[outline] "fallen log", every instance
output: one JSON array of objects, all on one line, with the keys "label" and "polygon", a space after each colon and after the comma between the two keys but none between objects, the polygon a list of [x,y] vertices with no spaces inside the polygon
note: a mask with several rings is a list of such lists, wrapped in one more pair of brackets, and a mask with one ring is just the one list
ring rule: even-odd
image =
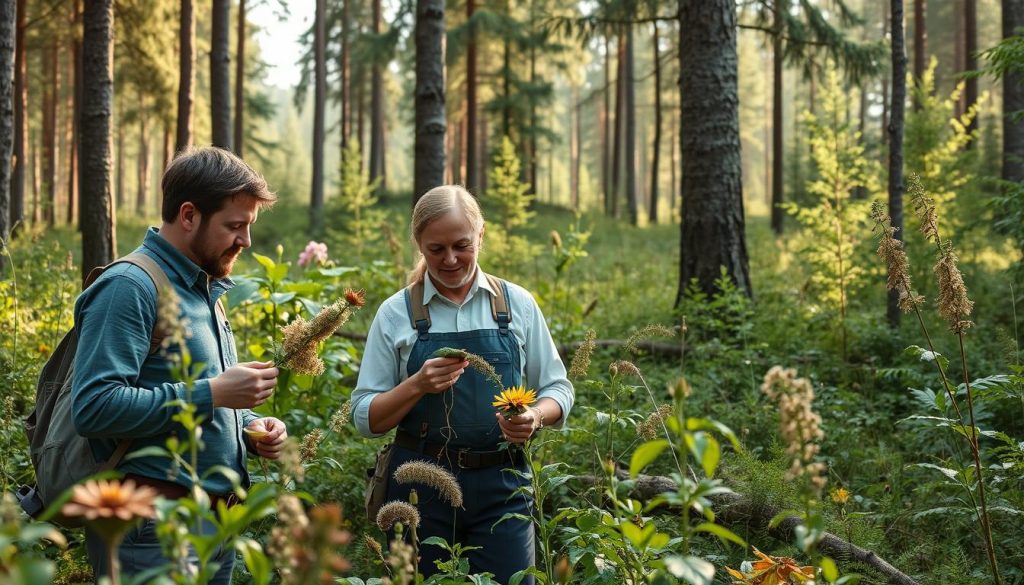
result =
[{"label": "fallen log", "polygon": [[[773,537],[785,542],[793,542],[795,528],[803,523],[797,516],[788,517],[769,529],[770,521],[783,510],[766,504],[759,504],[740,494],[728,493],[710,497],[715,505],[716,522],[726,526],[740,524],[765,530]],[[856,560],[876,570],[887,578],[887,582],[893,585],[919,585],[916,581],[900,571],[873,552],[853,544],[827,531],[818,546],[819,551],[838,560]],[[643,501],[649,501],[659,494],[677,491],[678,485],[669,477],[638,474],[630,496]],[[578,480],[591,484],[595,481],[592,476],[577,476]],[[628,479],[628,473],[621,469],[617,474],[623,479]]]}]

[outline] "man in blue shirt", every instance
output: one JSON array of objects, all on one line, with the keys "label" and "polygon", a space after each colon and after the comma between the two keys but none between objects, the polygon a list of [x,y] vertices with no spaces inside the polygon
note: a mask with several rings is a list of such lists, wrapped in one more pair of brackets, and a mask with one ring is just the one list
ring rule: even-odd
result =
[{"label": "man in blue shirt", "polygon": [[[78,298],[74,309],[79,338],[72,388],[72,406],[77,432],[88,438],[97,460],[108,460],[120,440],[131,439],[130,451],[156,446],[163,447],[169,437],[183,437],[184,429],[172,419],[178,410],[166,403],[180,399],[193,403],[203,424],[197,471],[212,502],[236,503],[232,479],[220,473],[204,474],[218,465],[235,471],[244,489],[250,485],[245,462],[247,452],[271,459],[278,458],[287,434],[284,423],[273,417],[261,417],[249,410],[263,403],[272,394],[279,370],[268,362],[238,363],[231,327],[216,305],[233,283],[228,277],[240,252],[251,244],[249,231],[259,212],[277,201],[261,175],[229,151],[208,147],[185,150],[170,163],[162,179],[162,227],[150,229],[137,251],[152,258],[165,272],[179,304],[176,342],[150,354],[150,337],[158,322],[157,286],[141,267],[122,262],[109,269]],[[152,486],[162,496],[173,499],[187,496],[193,486],[190,475],[167,458],[150,456],[124,459],[116,468],[138,484]],[[154,521],[148,520],[126,535],[119,554],[122,573],[130,575],[168,563],[156,538]],[[174,377],[170,368],[182,353],[181,342],[201,370],[191,389]],[[108,572],[101,541],[87,532],[87,549],[97,578]],[[235,551],[222,547],[215,560],[221,566],[211,583],[230,583]],[[254,433],[255,440],[243,434],[243,428]],[[171,295],[161,292],[161,305]]]}]

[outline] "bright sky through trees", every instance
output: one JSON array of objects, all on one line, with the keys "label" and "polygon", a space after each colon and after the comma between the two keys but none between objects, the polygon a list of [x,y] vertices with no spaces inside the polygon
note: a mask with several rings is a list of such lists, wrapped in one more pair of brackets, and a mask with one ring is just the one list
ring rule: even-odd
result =
[{"label": "bright sky through trees", "polygon": [[262,51],[262,57],[270,66],[266,79],[267,84],[284,88],[294,87],[298,83],[300,70],[297,64],[301,53],[301,48],[298,42],[299,36],[312,25],[313,13],[310,3],[304,0],[284,0],[290,14],[284,16],[277,0],[270,2],[259,2],[249,10],[249,19],[260,27],[258,38]]}]

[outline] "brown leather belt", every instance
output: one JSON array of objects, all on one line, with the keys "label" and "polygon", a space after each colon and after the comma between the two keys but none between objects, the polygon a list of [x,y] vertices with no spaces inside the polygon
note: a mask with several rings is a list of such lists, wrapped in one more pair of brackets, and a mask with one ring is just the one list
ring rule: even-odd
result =
[{"label": "brown leather belt", "polygon": [[[186,498],[191,496],[190,489],[177,483],[129,473],[124,475],[126,480],[133,480],[136,485],[151,487],[161,496],[169,500],[174,500]],[[230,492],[226,494],[219,494],[209,493],[210,503],[211,509],[216,509],[218,503],[223,502],[228,509],[242,501],[233,493]]]},{"label": "brown leather belt", "polygon": [[450,448],[438,443],[422,442],[420,438],[412,434],[399,430],[396,434],[394,444],[399,447],[420,453],[441,462],[450,462],[451,466],[463,469],[481,469],[500,465],[511,466],[519,466],[523,463],[524,459],[521,449],[517,448],[504,449],[492,451],[474,451],[467,449]]}]

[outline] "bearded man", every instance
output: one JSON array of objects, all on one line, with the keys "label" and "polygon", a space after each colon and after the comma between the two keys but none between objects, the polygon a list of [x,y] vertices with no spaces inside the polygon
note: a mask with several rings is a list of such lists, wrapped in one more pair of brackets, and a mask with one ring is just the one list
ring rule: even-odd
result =
[{"label": "bearded man", "polygon": [[[170,290],[160,290],[144,268],[122,261],[108,268],[76,301],[75,316],[79,338],[72,385],[72,408],[77,432],[88,439],[97,461],[109,460],[120,442],[131,441],[128,453],[152,447],[164,447],[169,438],[185,439],[185,430],[173,417],[181,408],[167,405],[177,400],[193,404],[201,421],[201,445],[197,473],[215,511],[219,502],[232,506],[238,501],[236,488],[250,485],[245,463],[247,454],[276,460],[287,436],[285,424],[276,418],[260,416],[249,410],[263,403],[272,394],[279,370],[268,362],[238,363],[231,327],[219,305],[219,298],[234,285],[228,277],[241,251],[251,245],[250,230],[261,209],[269,208],[277,199],[259,174],[230,151],[204,146],[183,151],[169,165],[162,178],[162,226],[149,229],[136,253],[148,256],[167,277]],[[189,497],[193,489],[191,474],[167,457],[147,455],[122,458],[115,469],[137,485],[149,486],[168,499]],[[119,552],[122,575],[134,575],[169,564],[157,539],[154,520],[147,520],[127,533]],[[100,537],[87,531],[86,544],[97,581],[109,571]],[[229,584],[235,559],[232,547],[220,547],[213,560],[219,567],[211,583]],[[175,377],[173,368],[187,350],[195,379],[190,386]],[[177,329],[179,333],[168,332],[161,350],[150,348],[155,328]],[[199,559],[191,549],[189,563],[196,570]],[[235,471],[235,479],[216,470],[224,468]],[[203,532],[216,530],[210,523],[203,522]]]}]

